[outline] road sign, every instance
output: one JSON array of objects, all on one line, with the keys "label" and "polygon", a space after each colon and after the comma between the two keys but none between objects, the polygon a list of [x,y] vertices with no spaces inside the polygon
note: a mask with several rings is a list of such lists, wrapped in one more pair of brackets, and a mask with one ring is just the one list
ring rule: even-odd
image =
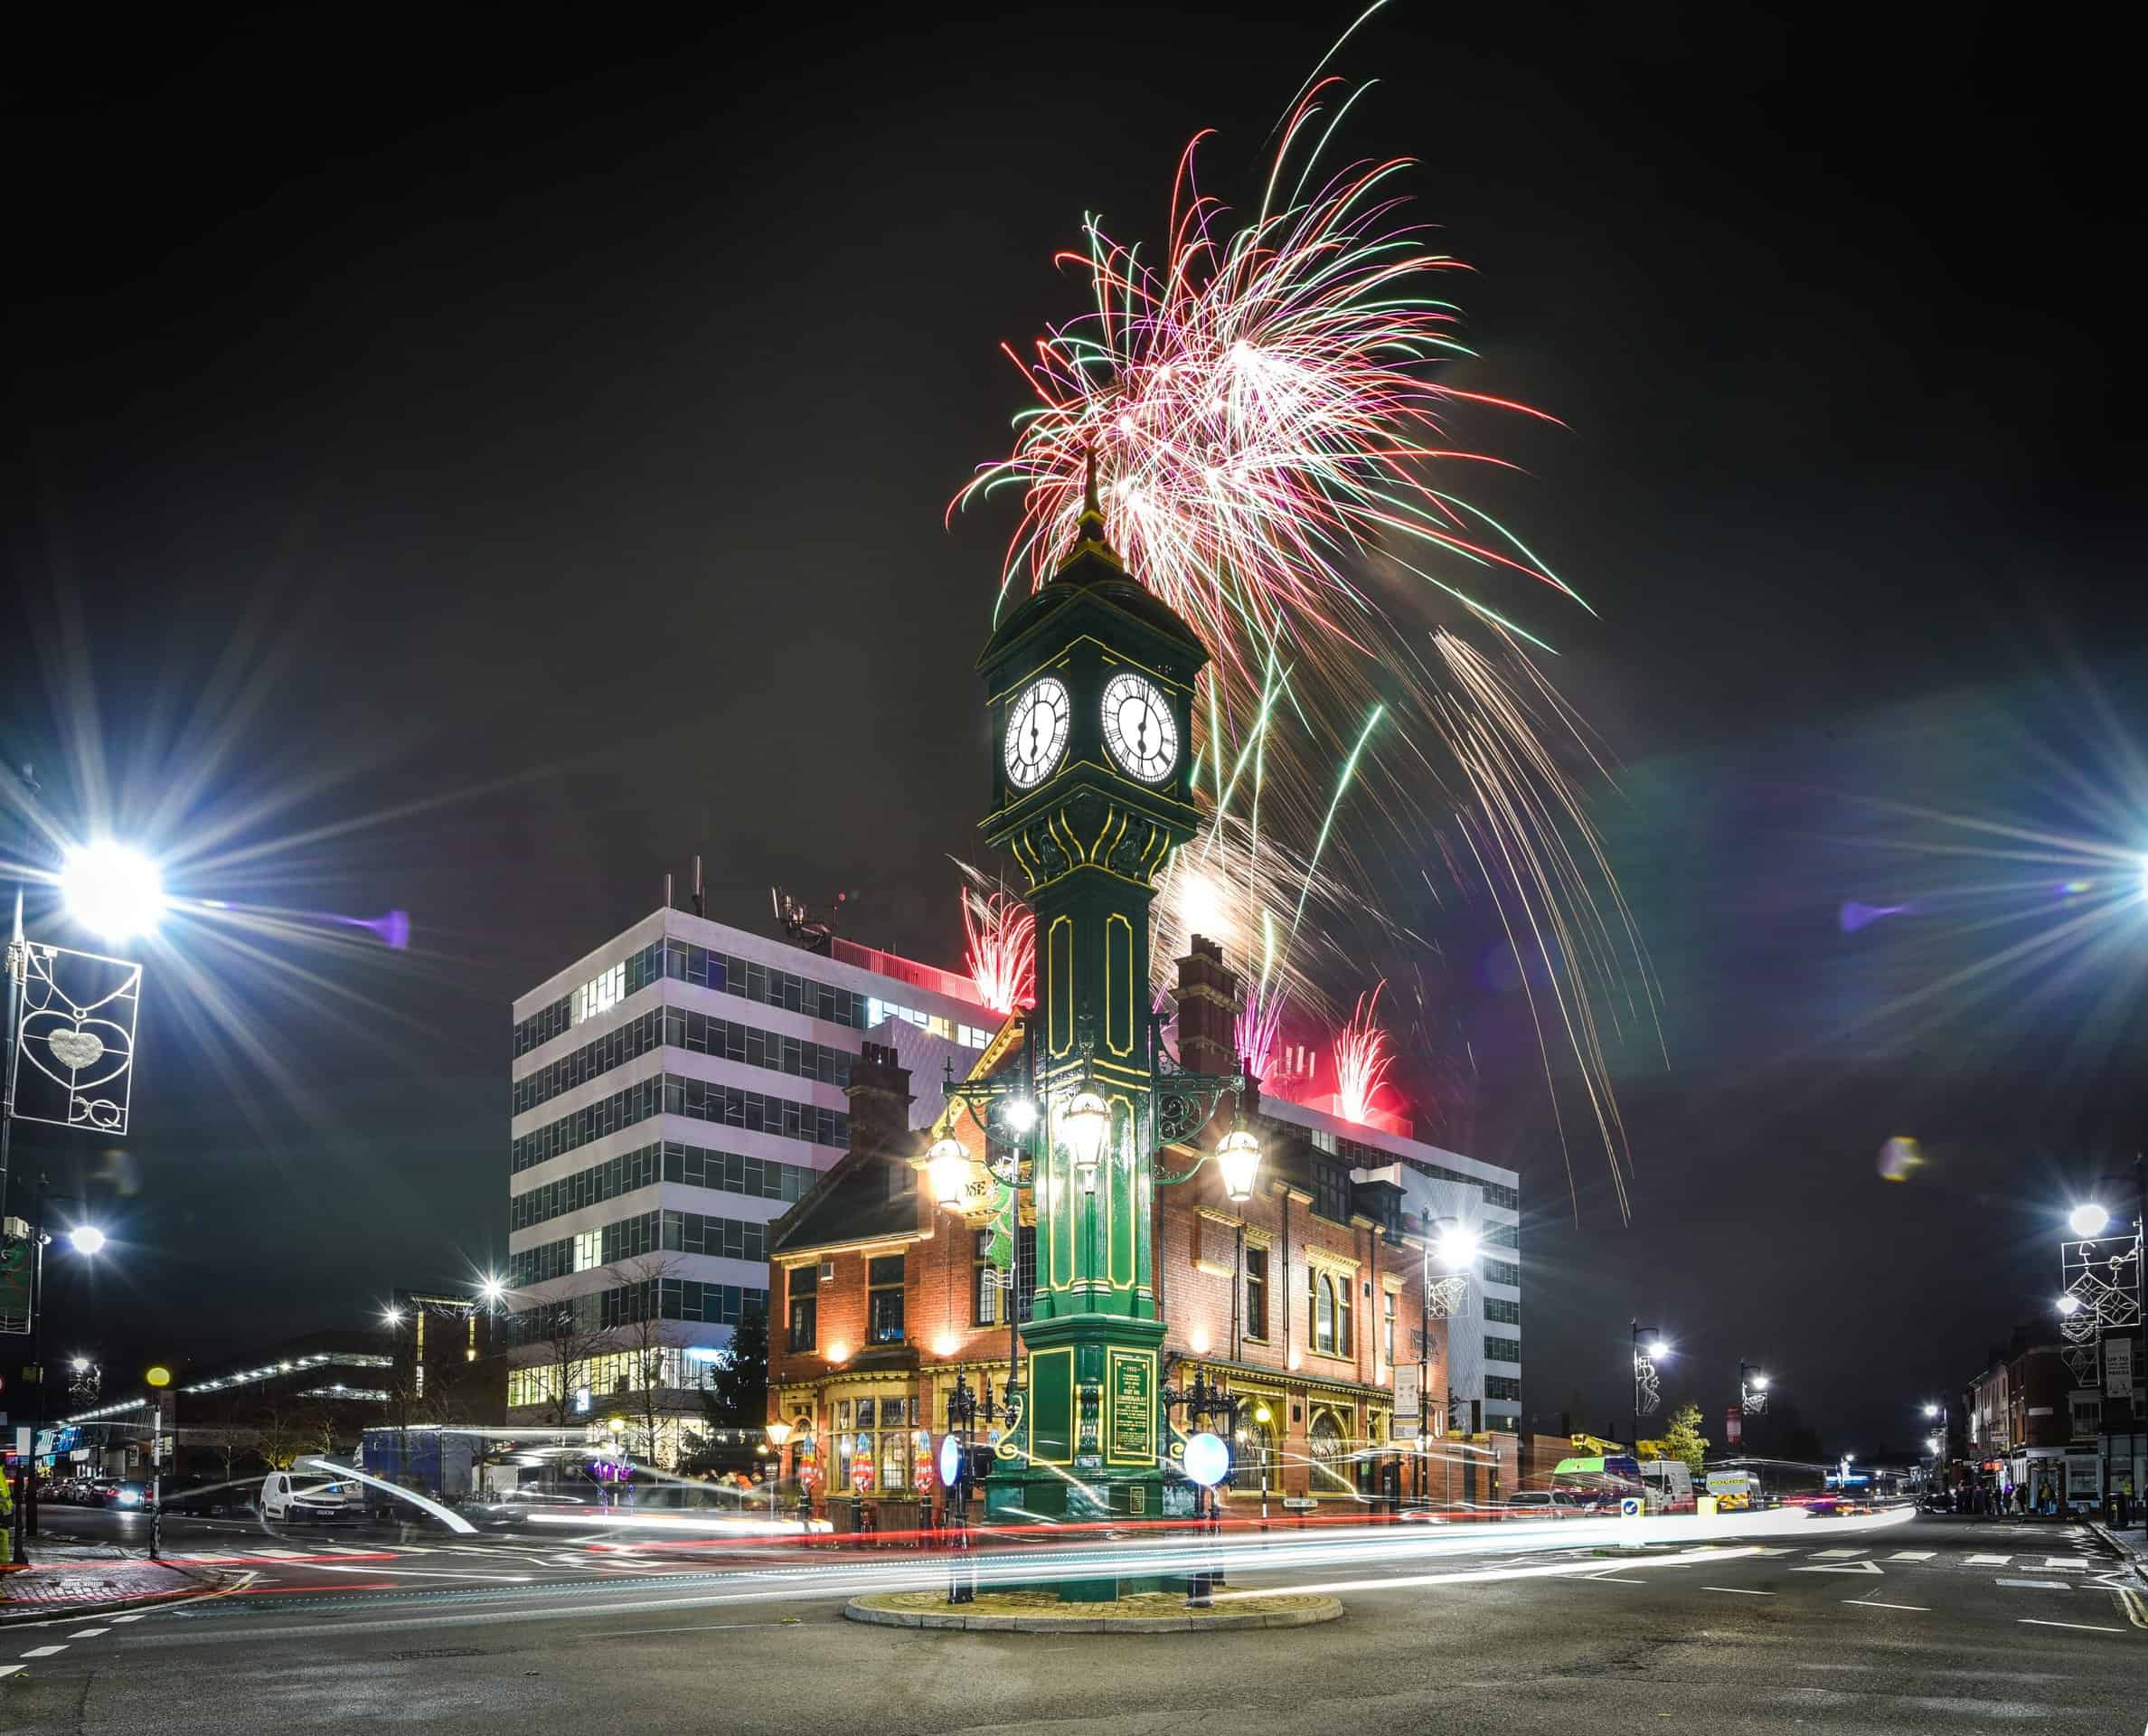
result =
[{"label": "road sign", "polygon": [[1319,1503],[1315,1498],[1305,1496],[1286,1496],[1280,1504],[1285,1510],[1300,1512],[1315,1510]]},{"label": "road sign", "polygon": [[1622,1517],[1635,1518],[1643,1515],[1644,1504],[1643,1498],[1633,1496],[1621,1497],[1620,1511]]}]

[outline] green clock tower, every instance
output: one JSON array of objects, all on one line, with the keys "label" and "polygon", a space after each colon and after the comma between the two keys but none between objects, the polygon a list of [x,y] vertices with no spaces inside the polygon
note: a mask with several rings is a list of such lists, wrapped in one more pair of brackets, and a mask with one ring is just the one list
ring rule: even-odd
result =
[{"label": "green clock tower", "polygon": [[1165,1329],[1155,1305],[1152,1241],[1156,1132],[1150,978],[1151,905],[1157,874],[1200,823],[1190,791],[1191,722],[1196,683],[1208,654],[1185,622],[1128,574],[1107,542],[1092,471],[1077,546],[1051,580],[1006,614],[979,657],[994,724],[994,795],[982,831],[1020,863],[1036,923],[1035,1090],[1045,1113],[1036,1130],[1033,1165],[1038,1249],[1032,1316],[1022,1330],[1029,1376],[1017,1442],[987,1488],[991,1510],[1158,1515],[1163,1511],[1158,1355]]}]

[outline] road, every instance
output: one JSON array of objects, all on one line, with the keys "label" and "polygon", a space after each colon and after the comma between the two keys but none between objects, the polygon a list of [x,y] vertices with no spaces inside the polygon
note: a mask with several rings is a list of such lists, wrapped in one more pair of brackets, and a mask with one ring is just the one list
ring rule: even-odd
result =
[{"label": "road", "polygon": [[2013,1728],[2142,1736],[2148,1721],[2148,1604],[2080,1530],[2047,1524],[1919,1517],[1901,1524],[1823,1520],[1742,1533],[1725,1519],[1703,1544],[1611,1553],[1518,1526],[1450,1537],[1273,1538],[1258,1569],[1233,1571],[1233,1588],[1332,1585],[1348,1608],[1342,1622],[1291,1632],[1109,1637],[926,1634],[844,1623],[838,1611],[849,1586],[919,1568],[915,1553],[767,1546],[620,1547],[612,1539],[272,1538],[252,1522],[175,1522],[168,1552],[221,1554],[244,1580],[233,1593],[172,1609],[5,1630],[0,1653],[0,1728],[14,1733],[455,1730],[457,1735],[575,1736],[622,1729],[751,1732],[859,1728],[881,1735],[1003,1729],[1156,1733],[1198,1728],[1558,1732],[1655,1730],[1699,1719],[1710,1731],[1930,1731]]}]

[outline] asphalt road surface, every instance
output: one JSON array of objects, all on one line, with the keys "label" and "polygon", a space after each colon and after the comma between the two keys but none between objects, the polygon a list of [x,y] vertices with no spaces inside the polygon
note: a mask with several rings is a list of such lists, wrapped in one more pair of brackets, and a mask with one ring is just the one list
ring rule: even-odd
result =
[{"label": "asphalt road surface", "polygon": [[[1559,1732],[1659,1730],[1697,1721],[1710,1731],[1909,1732],[2011,1728],[2148,1736],[2148,1599],[2085,1532],[2063,1525],[1920,1517],[1902,1524],[1814,1520],[1787,1534],[1741,1535],[1729,1519],[1705,1543],[1624,1553],[1542,1542],[1502,1526],[1412,1556],[1409,1543],[1274,1538],[1259,1570],[1233,1572],[1233,1588],[1325,1585],[1346,1603],[1344,1620],[1312,1629],[1146,1637],[928,1634],[844,1623],[840,1604],[853,1586],[919,1567],[915,1552],[562,1537],[269,1533],[255,1521],[172,1523],[166,1553],[213,1555],[240,1580],[230,1593],[158,1611],[5,1628],[0,1643],[0,1730],[15,1733],[452,1730],[457,1735],[574,1736],[619,1730],[762,1732],[860,1729],[882,1736],[933,1731],[1183,1732],[1205,1728]],[[124,1526],[118,1515],[80,1514],[77,1533]]]}]

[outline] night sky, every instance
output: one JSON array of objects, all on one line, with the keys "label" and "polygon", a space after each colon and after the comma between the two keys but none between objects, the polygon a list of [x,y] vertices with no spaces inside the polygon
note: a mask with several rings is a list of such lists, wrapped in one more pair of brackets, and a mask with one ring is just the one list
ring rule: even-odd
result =
[{"label": "night sky", "polygon": [[[9,588],[0,742],[64,826],[99,815],[176,854],[174,891],[298,910],[412,914],[410,951],[316,927],[154,951],[135,1135],[122,1150],[26,1132],[16,1146],[121,1237],[96,1285],[58,1277],[53,1326],[121,1360],[151,1344],[210,1354],[359,1315],[395,1286],[459,1281],[504,1258],[508,1001],[658,903],[663,874],[707,855],[713,916],[758,927],[774,882],[816,899],[857,891],[853,937],[952,964],[959,949],[949,853],[975,854],[988,750],[975,675],[1010,516],[941,514],[1022,400],[999,344],[1079,310],[1079,282],[1050,268],[1088,210],[1152,237],[1185,137],[1213,126],[1216,190],[1245,197],[1275,116],[1351,14],[1238,7],[896,11],[870,25],[791,7],[677,36],[624,16],[561,29],[521,11],[268,12],[227,26],[43,18],[9,52],[5,509]],[[1665,1390],[1721,1416],[1741,1354],[1766,1364],[1837,1451],[1910,1446],[1917,1400],[1958,1385],[2055,1288],[2057,1212],[2138,1138],[2146,924],[2118,904],[2085,945],[1898,1004],[2067,917],[2073,867],[1921,851],[1974,840],[1935,813],[2148,847],[2137,339],[2135,141],[2115,56],[2015,8],[1460,10],[1405,3],[1365,27],[1337,66],[1383,81],[1352,116],[1352,146],[1421,158],[1410,190],[1474,273],[1457,288],[1479,357],[1448,377],[1547,408],[1565,425],[1469,428],[1525,470],[1479,492],[1600,611],[1549,613],[1559,681],[1619,762],[1598,813],[1663,978],[1668,1072],[1645,1040],[1617,1055],[1638,1178],[1630,1228],[1570,1117],[1572,1197],[1513,967],[1470,901],[1395,894],[1427,951],[1381,962],[1433,984],[1442,1030],[1465,1033],[1482,1069],[1470,1147],[1524,1173],[1526,1410],[1622,1431],[1624,1335],[1635,1313],[1679,1343]],[[1918,1137],[1931,1161],[1901,1186],[1876,1179],[1880,1144]],[[1843,901],[1923,907],[1845,933]],[[39,847],[11,815],[8,856]]]}]

